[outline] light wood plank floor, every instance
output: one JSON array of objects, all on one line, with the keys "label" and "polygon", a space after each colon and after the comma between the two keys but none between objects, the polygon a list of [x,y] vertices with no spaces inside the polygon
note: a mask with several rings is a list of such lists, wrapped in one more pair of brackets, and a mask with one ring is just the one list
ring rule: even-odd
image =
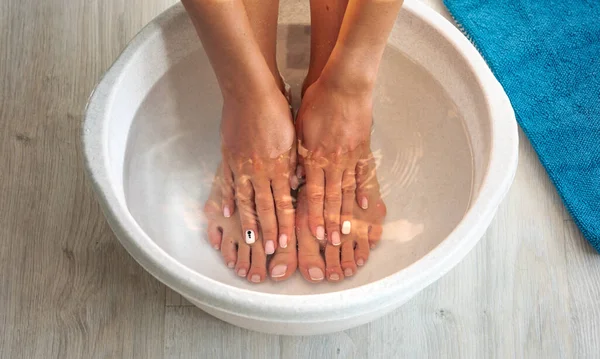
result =
[{"label": "light wood plank floor", "polygon": [[[174,0],[1,0],[0,5],[0,358],[427,358],[600,358],[600,258],[587,243],[569,217],[524,136],[516,182],[485,237],[460,265],[394,313],[365,326],[337,334],[314,337],[279,337],[245,331],[214,319],[190,305],[145,272],[119,245],[106,223],[83,172],[79,138],[83,108],[95,83],[129,40],[145,24]],[[443,12],[440,0],[426,0],[433,7]]]}]

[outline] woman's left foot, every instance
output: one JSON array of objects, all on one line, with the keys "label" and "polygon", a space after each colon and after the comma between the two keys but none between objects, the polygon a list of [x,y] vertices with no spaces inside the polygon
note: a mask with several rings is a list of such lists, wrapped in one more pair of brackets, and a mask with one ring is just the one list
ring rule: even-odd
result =
[{"label": "woman's left foot", "polygon": [[[382,232],[382,225],[386,215],[386,207],[380,195],[379,184],[376,177],[374,159],[364,160],[368,173],[367,180],[359,185],[357,192],[372,204],[365,210],[355,205],[351,222],[352,230],[349,234],[341,235],[341,245],[334,246],[324,240],[316,242],[310,231],[308,221],[308,201],[306,188],[299,190],[296,213],[296,230],[298,241],[298,261],[301,274],[307,280],[311,282],[319,282],[325,279],[332,282],[336,282],[353,275],[357,272],[357,268],[363,266],[369,258],[370,250],[375,247],[381,238]],[[324,260],[322,253],[324,249]]]}]

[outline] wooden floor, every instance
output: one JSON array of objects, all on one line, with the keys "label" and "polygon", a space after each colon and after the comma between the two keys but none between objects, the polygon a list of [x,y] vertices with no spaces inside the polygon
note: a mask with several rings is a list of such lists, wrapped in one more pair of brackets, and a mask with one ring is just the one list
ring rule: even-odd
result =
[{"label": "wooden floor", "polygon": [[[79,137],[84,105],[95,83],[129,40],[147,22],[174,1],[170,0],[1,0],[0,5],[0,358],[437,358],[600,358],[600,258],[587,243],[570,219],[526,139],[522,137],[520,163],[514,186],[485,237],[459,266],[394,313],[368,325],[337,334],[314,337],[280,337],[249,332],[218,321],[190,305],[145,272],[122,248],[108,228],[83,171]],[[441,10],[440,0],[426,1]]]}]

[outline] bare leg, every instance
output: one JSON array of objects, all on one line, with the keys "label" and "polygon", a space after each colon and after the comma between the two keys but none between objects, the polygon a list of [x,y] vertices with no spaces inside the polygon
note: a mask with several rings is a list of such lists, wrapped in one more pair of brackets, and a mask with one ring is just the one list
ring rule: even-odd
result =
[{"label": "bare leg", "polygon": [[348,0],[310,0],[311,16],[311,47],[309,71],[303,85],[302,93],[317,80],[326,64],[336,43],[346,9],[348,4]]},{"label": "bare leg", "polygon": [[[295,152],[294,130],[289,105],[282,93],[283,84],[276,65],[275,48],[279,0],[182,0],[194,24],[218,79],[224,102],[221,124],[223,163],[221,176],[221,213],[225,220],[236,220],[232,216],[239,217],[241,222],[239,238],[247,243],[252,251],[262,251],[266,254],[275,254],[272,263],[283,264],[278,258],[277,243],[284,249],[292,241],[294,218],[294,212],[290,190],[290,182],[295,164]],[[282,279],[295,266],[291,262],[288,268],[273,268],[272,277]],[[266,266],[264,262],[252,265]]]},{"label": "bare leg", "polygon": [[279,0],[243,0],[247,15],[255,38],[262,54],[279,88],[283,91],[283,82],[279,72],[276,60],[276,50],[277,28]]}]

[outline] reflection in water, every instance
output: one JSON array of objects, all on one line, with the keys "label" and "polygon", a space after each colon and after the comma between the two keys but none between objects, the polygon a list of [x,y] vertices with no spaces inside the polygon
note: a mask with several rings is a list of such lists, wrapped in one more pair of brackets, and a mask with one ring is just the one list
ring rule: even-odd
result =
[{"label": "reflection in water", "polygon": [[[185,265],[214,279],[235,286],[272,293],[311,294],[354,287],[392,274],[416,261],[440,243],[462,218],[469,204],[471,194],[473,165],[470,146],[457,108],[437,82],[425,71],[395,49],[389,47],[384,56],[374,96],[374,127],[372,137],[372,149],[382,196],[388,209],[381,244],[372,253],[369,263],[352,278],[332,287],[310,285],[299,278],[274,285],[266,283],[259,288],[241,281],[223,265],[219,254],[208,246],[203,228],[206,223],[202,210],[220,160],[219,123],[222,102],[218,85],[205,55],[198,50],[174,66],[150,91],[137,113],[129,135],[124,172],[124,186],[129,209],[140,226],[161,248]],[[296,61],[289,67],[283,50],[280,60],[283,75],[292,86],[294,94],[298,94],[305,72]],[[278,45],[285,50],[287,41],[296,41],[308,51],[308,39],[288,38],[284,28]]]}]

